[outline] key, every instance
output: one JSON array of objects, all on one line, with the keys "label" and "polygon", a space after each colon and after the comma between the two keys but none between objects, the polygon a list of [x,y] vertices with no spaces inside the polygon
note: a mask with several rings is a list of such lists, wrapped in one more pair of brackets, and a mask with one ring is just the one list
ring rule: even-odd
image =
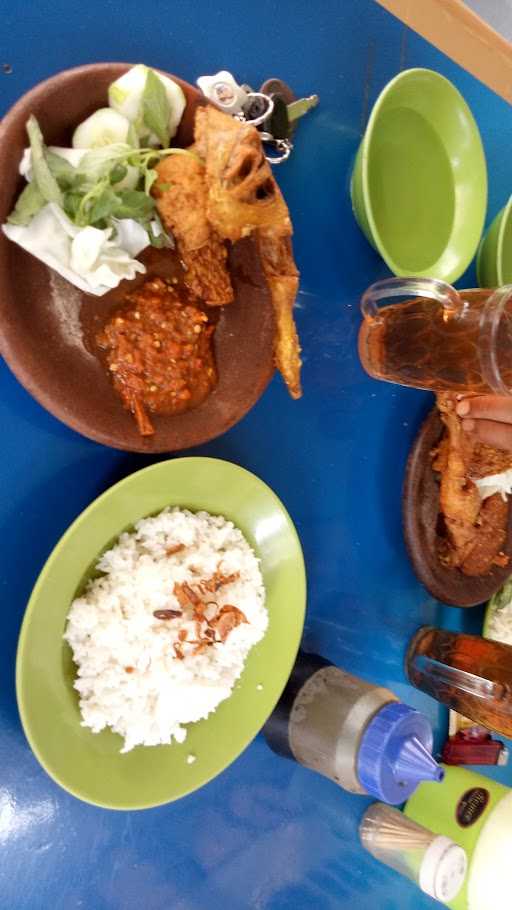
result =
[{"label": "key", "polygon": [[287,105],[287,110],[288,118],[291,124],[295,125],[297,120],[306,114],[310,110],[317,106],[319,102],[319,96],[315,94],[311,95],[311,96],[293,101]]},{"label": "key", "polygon": [[281,94],[274,93],[269,96],[272,100],[274,104],[273,110],[270,116],[264,123],[264,129],[273,136],[276,140],[280,139],[282,140],[289,139],[292,131],[288,113],[287,105]]},{"label": "key", "polygon": [[259,91],[268,95],[278,94],[282,96],[286,104],[293,102],[296,98],[295,94],[287,84],[281,80],[276,78],[270,78],[263,83]]}]

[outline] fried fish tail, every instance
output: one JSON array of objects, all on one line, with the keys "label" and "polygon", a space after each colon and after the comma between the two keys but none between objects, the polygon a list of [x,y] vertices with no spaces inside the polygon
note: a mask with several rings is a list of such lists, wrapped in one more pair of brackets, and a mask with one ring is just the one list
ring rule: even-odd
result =
[{"label": "fried fish tail", "polygon": [[293,315],[293,310],[299,286],[299,275],[294,262],[290,237],[277,238],[257,234],[257,244],[261,262],[272,300],[276,324],[275,362],[285,381],[291,396],[295,399],[301,398],[302,393],[300,377],[301,364],[299,339]]}]

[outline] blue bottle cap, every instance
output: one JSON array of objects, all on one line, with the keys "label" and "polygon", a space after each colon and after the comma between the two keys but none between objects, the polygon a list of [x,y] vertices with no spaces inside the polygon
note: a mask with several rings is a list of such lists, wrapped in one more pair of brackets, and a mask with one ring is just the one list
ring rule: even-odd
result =
[{"label": "blue bottle cap", "polygon": [[421,781],[442,781],[445,773],[432,756],[433,737],[431,725],[424,715],[412,708],[399,702],[391,702],[383,707],[373,718],[364,732],[359,749],[357,770],[360,783],[369,794],[382,801],[392,805],[398,805],[407,800]]}]

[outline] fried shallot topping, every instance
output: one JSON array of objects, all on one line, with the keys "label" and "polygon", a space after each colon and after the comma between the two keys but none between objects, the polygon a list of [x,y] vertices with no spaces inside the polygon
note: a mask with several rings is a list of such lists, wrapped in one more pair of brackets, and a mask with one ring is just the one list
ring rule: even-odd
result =
[{"label": "fried shallot topping", "polygon": [[[224,643],[232,631],[241,624],[249,622],[242,610],[231,604],[220,605],[216,600],[211,600],[211,593],[215,593],[224,586],[232,583],[239,578],[239,572],[228,575],[222,574],[218,567],[213,576],[193,587],[185,582],[174,584],[173,593],[180,606],[180,610],[170,609],[156,610],[153,614],[156,619],[167,620],[179,618],[187,622],[195,622],[195,640],[188,639],[188,629],[181,629],[178,634],[179,641],[173,645],[176,658],[181,660],[190,654],[194,656],[204,652],[207,648],[217,643]],[[184,645],[194,646],[192,651],[183,652]],[[204,599],[208,594],[209,600]]]}]

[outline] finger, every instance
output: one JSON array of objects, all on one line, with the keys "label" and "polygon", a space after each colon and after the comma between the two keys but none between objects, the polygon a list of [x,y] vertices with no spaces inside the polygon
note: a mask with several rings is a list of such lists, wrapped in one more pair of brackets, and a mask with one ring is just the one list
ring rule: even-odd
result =
[{"label": "finger", "polygon": [[482,419],[512,424],[512,397],[492,395],[485,395],[465,398],[458,402],[456,408],[457,416],[478,419]]},{"label": "finger", "polygon": [[464,419],[462,422],[463,429],[481,442],[498,449],[512,452],[512,426],[501,422],[479,419],[475,420],[471,419]]}]

